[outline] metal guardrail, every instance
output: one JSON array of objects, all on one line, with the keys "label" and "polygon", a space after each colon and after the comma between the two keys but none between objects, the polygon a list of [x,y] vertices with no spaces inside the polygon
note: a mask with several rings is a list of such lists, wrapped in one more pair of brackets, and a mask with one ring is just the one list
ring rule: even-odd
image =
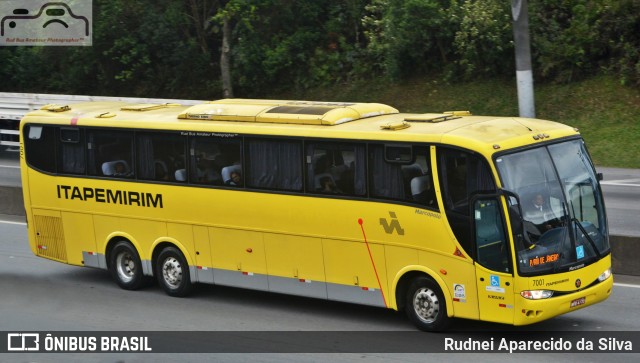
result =
[{"label": "metal guardrail", "polygon": [[36,110],[47,104],[56,104],[65,105],[83,102],[95,101],[108,102],[149,103],[153,104],[172,103],[176,103],[184,105],[193,105],[205,102],[200,100],[168,99],[138,98],[76,95],[48,94],[20,93],[8,93],[0,92],[0,147],[5,146],[19,146],[19,135],[18,128],[20,120],[29,112]]},{"label": "metal guardrail", "polygon": [[[8,130],[0,129],[0,142],[0,146],[19,146],[19,141],[15,141],[3,140],[1,137],[1,135],[15,135],[15,139],[18,139],[19,135],[19,131],[17,130]],[[11,137],[13,136],[8,136]]]},{"label": "metal guardrail", "polygon": [[0,119],[19,120],[27,113],[31,111],[36,110],[47,104],[51,103],[64,105],[82,102],[94,101],[109,102],[151,103],[176,103],[186,105],[194,105],[200,103],[207,102],[200,100],[169,99],[141,98],[116,97],[98,96],[76,95],[46,94],[20,93],[8,93],[0,92]]}]

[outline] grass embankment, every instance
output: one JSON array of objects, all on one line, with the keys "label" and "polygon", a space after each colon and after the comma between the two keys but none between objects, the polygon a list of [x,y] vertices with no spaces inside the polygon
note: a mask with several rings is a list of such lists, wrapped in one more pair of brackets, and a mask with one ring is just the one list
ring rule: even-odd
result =
[{"label": "grass embankment", "polygon": [[[586,141],[596,165],[609,167],[640,168],[640,89],[621,86],[614,79],[606,77],[599,77],[565,85],[545,84],[535,86],[536,117],[556,121],[579,128]],[[432,80],[413,80],[401,83],[379,82],[357,83],[310,90],[303,94],[292,95],[283,95],[283,97],[313,100],[376,102],[385,103],[397,108],[402,112],[439,112],[451,110],[468,110],[477,115],[518,116],[517,96],[515,81],[495,80],[487,80],[470,83],[449,83]]]}]

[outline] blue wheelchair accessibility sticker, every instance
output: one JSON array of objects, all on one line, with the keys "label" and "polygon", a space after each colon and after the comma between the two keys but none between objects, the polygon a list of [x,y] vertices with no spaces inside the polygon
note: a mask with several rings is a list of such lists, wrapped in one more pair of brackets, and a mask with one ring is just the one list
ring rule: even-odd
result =
[{"label": "blue wheelchair accessibility sticker", "polygon": [[500,285],[500,277],[496,275],[490,275],[490,282],[491,286],[499,287]]},{"label": "blue wheelchair accessibility sticker", "polygon": [[576,250],[577,259],[581,259],[585,257],[584,246],[578,246],[577,245]]}]

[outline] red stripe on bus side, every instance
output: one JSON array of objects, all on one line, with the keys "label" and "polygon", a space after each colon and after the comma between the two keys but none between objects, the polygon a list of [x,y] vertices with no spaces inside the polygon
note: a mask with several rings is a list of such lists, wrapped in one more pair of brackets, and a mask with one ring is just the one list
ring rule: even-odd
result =
[{"label": "red stripe on bus side", "polygon": [[360,217],[360,219],[358,219],[358,223],[360,224],[363,236],[369,255],[372,264],[380,290],[383,300],[385,307],[388,307],[384,293],[383,289],[382,289],[380,280],[374,260],[367,240],[365,231],[363,225],[363,221]]}]

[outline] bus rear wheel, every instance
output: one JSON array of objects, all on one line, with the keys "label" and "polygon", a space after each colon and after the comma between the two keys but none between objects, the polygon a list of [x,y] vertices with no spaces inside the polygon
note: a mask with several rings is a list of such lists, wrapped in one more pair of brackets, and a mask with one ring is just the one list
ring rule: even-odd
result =
[{"label": "bus rear wheel", "polygon": [[193,285],[190,279],[189,267],[183,254],[176,247],[167,247],[161,251],[158,257],[156,265],[156,275],[159,283],[168,295],[176,297],[182,297],[187,295],[191,292]]},{"label": "bus rear wheel", "polygon": [[441,290],[435,281],[425,276],[421,276],[414,279],[407,290],[406,303],[405,308],[408,317],[419,330],[432,332],[445,330],[450,323],[450,319],[447,315],[446,301]]},{"label": "bus rear wheel", "polygon": [[120,287],[127,290],[136,290],[143,286],[145,282],[145,277],[143,276],[142,265],[138,252],[133,245],[126,241],[118,241],[110,253],[109,270],[112,276]]}]

